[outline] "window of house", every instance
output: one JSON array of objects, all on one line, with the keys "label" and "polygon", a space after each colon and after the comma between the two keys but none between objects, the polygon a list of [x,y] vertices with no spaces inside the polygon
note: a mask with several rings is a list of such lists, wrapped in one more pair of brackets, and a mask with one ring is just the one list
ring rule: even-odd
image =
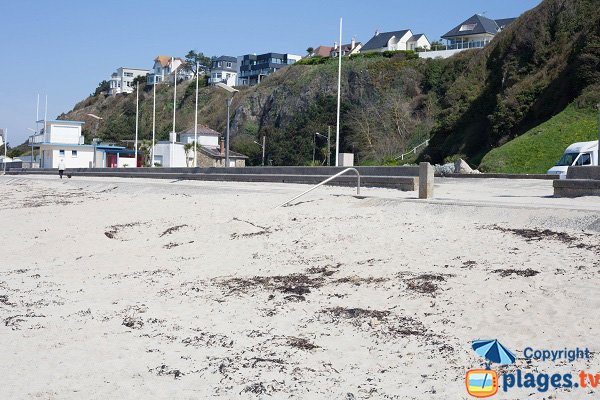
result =
[{"label": "window of house", "polygon": [[218,62],[218,67],[222,67],[222,62]]},{"label": "window of house", "polygon": [[228,68],[232,68],[232,63],[231,62],[227,62],[227,66]]},{"label": "window of house", "polygon": [[65,155],[65,150],[59,150],[59,155],[60,157],[64,157]]},{"label": "window of house", "polygon": [[474,24],[466,24],[462,25],[459,29],[460,32],[469,31],[470,31],[474,30],[477,25],[476,23]]},{"label": "window of house", "polygon": [[72,157],[75,158],[78,156],[78,151],[76,150],[72,150],[71,153]]}]

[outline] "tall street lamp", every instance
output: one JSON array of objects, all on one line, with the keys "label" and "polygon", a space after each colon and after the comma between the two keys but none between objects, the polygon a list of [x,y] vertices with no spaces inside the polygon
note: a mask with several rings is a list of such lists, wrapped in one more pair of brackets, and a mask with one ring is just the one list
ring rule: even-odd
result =
[{"label": "tall street lamp", "polygon": [[[315,132],[315,136],[317,136],[328,139],[327,140],[327,147],[328,151],[327,156],[327,163],[329,167],[330,165],[330,130],[327,137],[317,132],[316,134]],[[314,160],[314,154],[313,156],[313,162]]]},{"label": "tall street lamp", "polygon": [[100,121],[104,119],[94,114],[88,113],[87,115],[95,119],[96,123],[93,136],[94,151],[93,158],[93,168],[96,168],[96,150],[97,142],[96,138],[99,125]]},{"label": "tall street lamp", "polygon": [[228,168],[229,166],[229,150],[230,144],[229,146],[230,138],[230,109],[233,98],[238,91],[231,87],[222,83],[216,83],[216,86],[228,92],[229,96],[226,101],[227,107],[227,124],[225,146],[225,154],[226,158],[225,163],[225,167]]},{"label": "tall street lamp", "polygon": [[265,155],[266,141],[266,137],[267,136],[263,135],[262,140],[262,144],[256,141],[253,142],[258,145],[262,148],[262,165],[264,168],[265,164]]},{"label": "tall street lamp", "polygon": [[600,166],[600,103],[598,103],[597,106],[599,112],[598,119],[598,143],[597,160],[597,165]]}]

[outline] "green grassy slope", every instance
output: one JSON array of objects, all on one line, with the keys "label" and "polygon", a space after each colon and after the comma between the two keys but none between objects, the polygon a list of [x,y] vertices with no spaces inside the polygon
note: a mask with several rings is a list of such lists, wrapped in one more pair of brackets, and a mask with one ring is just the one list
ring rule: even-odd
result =
[{"label": "green grassy slope", "polygon": [[570,144],[577,142],[596,140],[598,136],[598,115],[596,110],[590,109],[578,109],[575,105],[571,104],[563,111],[544,123],[530,130],[521,136],[489,152],[483,159],[480,165],[480,170],[487,172],[508,173],[544,173],[553,166]]}]

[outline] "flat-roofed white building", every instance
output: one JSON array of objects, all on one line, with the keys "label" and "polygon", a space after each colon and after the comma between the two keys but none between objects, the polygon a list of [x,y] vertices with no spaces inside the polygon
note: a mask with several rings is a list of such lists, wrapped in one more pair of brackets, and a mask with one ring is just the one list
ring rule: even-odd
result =
[{"label": "flat-roofed white building", "polygon": [[133,83],[134,79],[140,76],[147,76],[150,71],[145,69],[123,67],[119,67],[115,73],[113,73],[109,82],[110,86],[108,92],[109,95],[114,95],[122,93],[132,93],[134,89]]}]

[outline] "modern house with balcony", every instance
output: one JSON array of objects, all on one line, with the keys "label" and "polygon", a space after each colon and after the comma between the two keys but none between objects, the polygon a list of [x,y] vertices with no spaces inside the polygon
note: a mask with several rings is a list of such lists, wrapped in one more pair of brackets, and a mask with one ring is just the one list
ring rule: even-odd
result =
[{"label": "modern house with balcony", "polygon": [[268,53],[260,55],[250,54],[239,57],[238,61],[240,71],[238,77],[238,85],[243,86],[249,86],[258,84],[264,78],[270,75],[276,71],[294,63],[300,60],[302,57],[297,55],[277,53]]},{"label": "modern house with balcony", "polygon": [[237,86],[238,70],[237,57],[226,56],[222,56],[212,60],[210,71],[209,84],[213,85],[217,83],[223,83],[229,86]]},{"label": "modern house with balcony", "polygon": [[119,67],[116,72],[112,74],[109,82],[110,86],[108,91],[108,95],[114,95],[122,93],[132,93],[134,89],[133,84],[134,79],[140,76],[147,76],[150,70],[135,68]]},{"label": "modern house with balcony", "polygon": [[436,49],[436,51],[425,52],[419,53],[421,58],[446,58],[464,50],[482,48],[486,46],[492,41],[494,37],[512,23],[517,18],[510,18],[493,20],[481,15],[476,14],[463,22],[442,36],[448,43],[441,49]]},{"label": "modern house with balcony", "polygon": [[495,36],[517,18],[512,18],[493,20],[481,15],[476,14],[471,17],[441,37],[447,41],[447,46],[449,50],[457,49],[458,50],[473,48],[481,48],[486,46]]},{"label": "modern house with balcony", "polygon": [[411,30],[407,28],[407,30],[394,31],[390,32],[380,32],[376,31],[374,36],[359,50],[362,53],[392,51],[399,51],[416,50],[417,48],[421,48],[425,49],[430,48],[430,42],[424,34],[413,34]]}]

